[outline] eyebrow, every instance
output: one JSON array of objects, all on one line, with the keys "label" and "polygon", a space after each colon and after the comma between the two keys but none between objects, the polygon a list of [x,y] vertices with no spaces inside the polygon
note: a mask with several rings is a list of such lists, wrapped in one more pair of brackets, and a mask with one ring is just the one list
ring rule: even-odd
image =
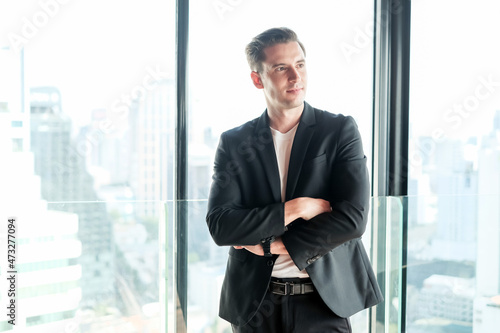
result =
[{"label": "eyebrow", "polygon": [[[278,67],[283,66],[287,66],[287,64],[283,63],[279,63],[277,64],[276,64],[271,67],[272,69]],[[297,61],[296,62],[295,64],[300,63],[305,63],[305,59],[303,58]]]}]

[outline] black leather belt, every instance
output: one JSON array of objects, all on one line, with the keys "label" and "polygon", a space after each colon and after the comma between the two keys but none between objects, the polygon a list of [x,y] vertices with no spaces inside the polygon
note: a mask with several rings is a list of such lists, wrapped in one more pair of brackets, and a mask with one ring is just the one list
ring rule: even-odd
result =
[{"label": "black leather belt", "polygon": [[314,287],[313,283],[309,282],[302,283],[298,282],[283,282],[275,281],[271,280],[269,287],[270,291],[275,294],[280,295],[298,295],[310,293],[314,292]]}]

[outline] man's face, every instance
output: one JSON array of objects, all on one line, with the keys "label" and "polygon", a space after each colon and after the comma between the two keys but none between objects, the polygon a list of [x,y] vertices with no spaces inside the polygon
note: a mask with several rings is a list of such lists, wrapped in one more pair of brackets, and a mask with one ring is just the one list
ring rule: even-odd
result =
[{"label": "man's face", "polygon": [[263,89],[268,108],[282,111],[286,109],[290,109],[302,107],[305,97],[307,85],[307,74],[305,62],[305,56],[300,46],[297,42],[288,42],[274,45],[265,49],[264,52],[266,57],[262,64],[262,73],[252,72],[252,79],[256,88]]}]

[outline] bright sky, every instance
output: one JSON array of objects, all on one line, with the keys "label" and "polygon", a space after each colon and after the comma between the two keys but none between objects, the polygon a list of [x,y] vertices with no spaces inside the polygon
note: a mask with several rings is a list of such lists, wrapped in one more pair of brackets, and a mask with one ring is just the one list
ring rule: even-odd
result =
[{"label": "bright sky", "polygon": [[[27,84],[31,86],[56,86],[61,90],[64,112],[71,115],[81,125],[90,120],[90,111],[94,108],[109,107],[124,94],[130,94],[136,85],[140,85],[148,74],[148,68],[157,69],[161,72],[172,72],[172,68],[167,68],[168,60],[173,57],[173,49],[169,49],[173,44],[173,35],[165,33],[173,29],[173,12],[167,5],[159,6],[166,1],[143,0],[139,1],[103,1],[91,0],[81,1],[32,0],[28,1],[2,1],[0,13],[1,30],[0,45],[12,45],[13,34],[22,37],[27,36],[25,46],[25,68]],[[43,8],[45,3],[51,3],[51,6]]]},{"label": "bright sky", "polygon": [[[333,9],[330,1],[320,1],[327,10],[317,12],[317,7],[300,8],[299,1],[280,2],[256,1],[191,1],[190,72],[193,103],[203,109],[197,116],[202,124],[210,123],[210,116],[225,117],[229,124],[211,121],[220,130],[240,123],[261,113],[264,107],[262,95],[251,86],[243,48],[252,36],[271,26],[287,25],[295,29],[307,45],[309,53],[310,71],[309,100],[315,100],[318,107],[327,108],[334,112],[370,114],[370,102],[360,102],[359,94],[370,96],[370,82],[371,47],[367,44],[349,65],[337,45],[344,40],[352,44],[356,27],[363,29],[370,20],[371,5],[369,1],[359,1],[365,4],[364,12],[355,19],[344,14],[356,8],[348,1],[339,1]],[[40,5],[43,1],[4,2],[7,10],[1,10],[2,31],[0,44],[11,44],[12,34],[22,35],[27,22],[40,26],[31,38],[27,38],[25,57],[27,83],[33,85],[53,85],[61,88],[64,111],[81,124],[88,122],[91,108],[108,106],[139,84],[147,74],[147,67],[159,67],[173,74],[173,7],[158,8],[154,1],[92,1],[69,1],[55,9],[46,23],[43,19],[45,9]],[[337,34],[323,34],[307,20],[314,13],[321,23],[320,29],[345,29]],[[321,43],[318,39],[319,35],[325,39]],[[349,91],[352,98],[344,98]],[[280,15],[285,10],[289,15]]]},{"label": "bright sky", "polygon": [[[371,135],[372,6],[373,1],[264,1],[192,0],[191,4],[190,61],[190,83],[195,129],[200,130],[209,124],[216,133],[259,115],[265,107],[261,93],[251,85],[243,49],[252,36],[271,26],[288,26],[293,28],[306,45],[309,71],[308,101],[315,106],[337,113],[352,114],[358,122],[367,142]],[[51,85],[59,87],[62,93],[63,109],[79,126],[88,123],[93,108],[109,108],[125,95],[129,95],[153,71],[174,75],[174,1],[138,1],[4,0],[0,5],[0,45],[12,45],[13,36],[25,37],[26,79],[30,86]],[[412,2],[411,115],[413,133],[430,134],[437,129],[442,129],[450,136],[479,133],[490,125],[494,110],[500,109],[500,46],[498,42],[500,2],[493,0],[449,0],[443,1],[420,0]],[[356,53],[345,55],[347,45]]]},{"label": "bright sky", "polygon": [[500,109],[500,24],[500,0],[449,0],[443,1],[419,0],[412,2],[412,21],[410,111],[413,129],[416,135],[425,133],[429,135],[436,130],[441,130],[450,137],[465,137],[490,132],[494,111]]}]

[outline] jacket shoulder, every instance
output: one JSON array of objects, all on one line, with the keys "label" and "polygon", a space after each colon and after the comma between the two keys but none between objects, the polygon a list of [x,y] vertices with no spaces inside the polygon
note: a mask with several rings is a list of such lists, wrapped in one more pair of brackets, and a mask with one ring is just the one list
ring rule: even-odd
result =
[{"label": "jacket shoulder", "polygon": [[255,131],[257,124],[259,118],[255,118],[241,125],[225,131],[221,134],[221,138],[224,138],[228,140],[240,138],[245,137],[251,134]]},{"label": "jacket shoulder", "polygon": [[318,130],[322,133],[338,133],[342,132],[353,133],[357,131],[357,126],[356,122],[352,116],[339,113],[337,114],[327,111],[315,108],[313,110],[315,117],[315,122]]},{"label": "jacket shoulder", "polygon": [[331,123],[342,124],[346,121],[354,121],[353,117],[352,116],[341,114],[343,113],[333,113],[325,110],[314,108],[314,112],[318,123],[326,122]]}]

